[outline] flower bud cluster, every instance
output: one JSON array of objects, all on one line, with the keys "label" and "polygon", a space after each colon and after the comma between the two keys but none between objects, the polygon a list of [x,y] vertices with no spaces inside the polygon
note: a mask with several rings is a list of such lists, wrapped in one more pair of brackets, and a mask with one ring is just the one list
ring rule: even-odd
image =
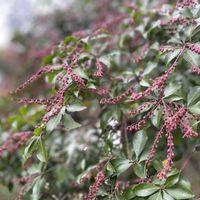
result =
[{"label": "flower bud cluster", "polygon": [[18,98],[20,99],[16,99],[19,103],[26,104],[36,104],[45,105],[49,105],[51,101],[47,99],[32,98],[28,99],[29,98]]},{"label": "flower bud cluster", "polygon": [[12,154],[27,142],[32,135],[32,132],[28,131],[24,131],[26,132],[20,132],[10,135],[6,140],[0,147],[0,155],[1,157],[4,151],[8,151],[10,155],[11,154]]},{"label": "flower bud cluster", "polygon": [[171,116],[167,116],[166,119],[165,124],[166,122],[166,130],[169,132],[174,131],[177,127],[180,124],[181,120],[186,113],[187,111],[188,110],[184,107],[181,108],[175,113]]},{"label": "flower bud cluster", "polygon": [[51,110],[42,118],[44,119],[42,119],[44,123],[47,123],[50,119],[58,114],[62,108],[64,104],[64,96],[65,92],[68,88],[68,83],[69,79],[68,76],[65,76],[62,81],[62,85],[58,91],[58,92],[57,96],[53,98],[53,103],[52,101],[50,105],[49,103],[48,110]]},{"label": "flower bud cluster", "polygon": [[131,94],[133,89],[133,86],[129,87],[126,91],[119,95],[115,97],[111,98],[104,98],[100,100],[100,104],[114,104],[118,103]]},{"label": "flower bud cluster", "polygon": [[162,126],[158,133],[157,133],[152,146],[148,154],[147,161],[146,159],[146,164],[149,165],[151,163],[154,156],[156,152],[156,150],[158,147],[160,141],[163,135],[164,131],[165,125],[162,125]]},{"label": "flower bud cluster", "polygon": [[199,3],[198,2],[197,0],[178,0],[176,6],[176,8],[193,7],[195,6]]},{"label": "flower bud cluster", "polygon": [[132,99],[130,100],[136,101],[134,100],[139,100],[150,95],[150,94],[156,90],[160,91],[163,90],[164,85],[165,85],[167,80],[169,76],[170,75],[174,72],[175,68],[177,65],[177,63],[175,63],[167,70],[166,70],[164,74],[154,79],[152,85],[144,91],[143,92],[135,93],[136,92],[132,93],[132,94],[130,98]]},{"label": "flower bud cluster", "polygon": [[156,103],[157,105],[157,101],[148,101],[150,102],[146,102],[138,107],[139,108],[133,109],[127,113],[129,114],[127,115],[133,115],[142,113],[144,111],[149,108],[153,105],[155,106]]},{"label": "flower bud cluster", "polygon": [[171,169],[171,168],[173,164],[174,153],[174,149],[173,136],[171,132],[167,132],[166,134],[167,140],[167,158],[164,164],[164,166],[160,173],[157,175],[159,176],[157,176],[159,180],[166,179],[167,177],[167,175]]},{"label": "flower bud cluster", "polygon": [[74,72],[73,74],[72,68],[68,65],[64,65],[63,67],[66,71],[69,77],[70,76],[71,77],[74,82],[75,82],[81,87],[85,86],[84,80],[76,74]]},{"label": "flower bud cluster", "polygon": [[198,54],[200,54],[200,46],[196,45],[198,44],[187,43],[186,46],[187,48],[194,52]]},{"label": "flower bud cluster", "polygon": [[192,65],[192,71],[198,75],[200,75],[200,68],[195,65]]},{"label": "flower bud cluster", "polygon": [[165,22],[161,22],[161,27],[162,25],[166,26],[166,25],[170,26],[178,24],[180,25],[187,26],[191,24],[195,24],[197,23],[195,19],[189,19],[182,16],[176,16],[178,17],[174,17],[169,20],[170,21]]},{"label": "flower bud cluster", "polygon": [[128,126],[127,127],[127,131],[130,131],[137,130],[141,129],[141,127],[144,123],[145,125],[146,120],[152,116],[155,109],[156,109],[157,105],[156,106],[144,115],[139,121]]},{"label": "flower bud cluster", "polygon": [[41,68],[35,73],[37,74],[32,75],[28,80],[21,85],[14,91],[13,90],[12,94],[15,94],[19,92],[23,89],[24,89],[33,82],[37,80],[44,74],[46,74],[52,72],[53,70],[52,66],[46,66]]},{"label": "flower bud cluster", "polygon": [[117,16],[116,16],[109,20],[101,22],[103,21],[100,21],[99,24],[98,22],[94,28],[94,32],[99,31],[99,29],[104,29],[112,32],[113,31],[115,30],[116,32],[116,25],[120,23],[125,19],[129,17],[128,16],[127,14],[121,14]]},{"label": "flower bud cluster", "polygon": [[182,130],[183,128],[183,134],[184,132],[183,138],[188,138],[197,137],[198,135],[198,133],[193,130],[188,124],[186,121],[182,121],[181,124]]},{"label": "flower bud cluster", "polygon": [[160,47],[159,50],[160,51],[163,53],[170,52],[172,52],[176,49],[174,47],[170,46],[162,46],[164,47]]},{"label": "flower bud cluster", "polygon": [[102,171],[101,171],[97,174],[97,178],[96,176],[95,181],[93,185],[91,186],[90,186],[88,195],[83,199],[87,200],[93,200],[95,198],[98,191],[101,186],[104,182],[106,177],[105,176],[104,172]]},{"label": "flower bud cluster", "polygon": [[143,45],[140,53],[138,54],[140,55],[137,55],[133,54],[134,58],[134,63],[136,63],[136,64],[140,62],[145,56],[145,55],[147,52],[149,48],[149,44],[147,43]]},{"label": "flower bud cluster", "polygon": [[97,58],[96,60],[96,70],[93,75],[95,77],[102,77],[104,72],[103,73],[103,69],[104,67],[102,62],[100,62]]}]

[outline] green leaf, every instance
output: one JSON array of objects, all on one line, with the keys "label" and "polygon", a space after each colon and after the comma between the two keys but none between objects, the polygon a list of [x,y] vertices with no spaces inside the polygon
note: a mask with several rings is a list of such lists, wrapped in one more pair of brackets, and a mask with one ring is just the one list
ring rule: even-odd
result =
[{"label": "green leaf", "polygon": [[134,188],[136,185],[132,186],[131,186],[127,188],[126,188],[123,194],[123,196],[124,196],[126,200],[130,200],[134,198],[135,196],[136,198],[136,195],[133,190],[134,190]]},{"label": "green leaf", "polygon": [[192,192],[191,190],[191,186],[190,182],[186,181],[182,179],[181,179],[178,184],[180,187],[186,190],[188,190]]},{"label": "green leaf", "polygon": [[45,147],[44,138],[43,140],[40,136],[39,143],[39,149],[37,154],[37,158],[42,162],[43,162],[47,163],[48,159],[48,155]]},{"label": "green leaf", "polygon": [[198,114],[200,115],[200,102],[196,103],[196,104],[189,107],[189,111],[193,113]]},{"label": "green leaf", "polygon": [[180,176],[179,172],[178,174],[173,175],[167,178],[166,183],[165,181],[165,186],[166,188],[170,188],[171,187],[177,183],[178,183]]},{"label": "green leaf", "polygon": [[85,72],[84,73],[83,69],[79,68],[75,68],[73,71],[74,73],[83,78],[87,80],[89,80],[89,78]]},{"label": "green leaf", "polygon": [[157,67],[157,63],[149,62],[148,61],[147,66],[142,74],[142,76],[144,76],[148,75]]},{"label": "green leaf", "polygon": [[32,137],[28,145],[24,150],[23,157],[23,163],[25,163],[32,155],[35,150],[37,150],[38,143],[38,139],[40,138],[37,137]]},{"label": "green leaf", "polygon": [[106,55],[101,56],[99,59],[99,61],[103,63],[107,66],[109,67],[114,58],[115,58],[121,54],[121,52],[117,50],[115,51],[114,51]]},{"label": "green leaf", "polygon": [[143,183],[138,185],[134,188],[134,191],[136,195],[137,196],[141,197],[145,197],[149,196],[154,193],[160,189],[159,187],[154,185],[155,184],[147,183]]},{"label": "green leaf", "polygon": [[163,165],[162,161],[158,160],[154,160],[153,162],[153,166],[158,172],[162,170],[163,169]]},{"label": "green leaf", "polygon": [[126,200],[124,197],[118,194],[115,194],[115,200]]},{"label": "green leaf", "polygon": [[66,38],[65,36],[64,43],[67,44],[71,42],[77,42],[79,39],[72,36],[67,36]]},{"label": "green leaf", "polygon": [[34,129],[34,135],[36,136],[40,136],[42,132],[42,131],[44,128],[44,124],[43,124],[39,126]]},{"label": "green leaf", "polygon": [[136,132],[133,138],[133,149],[135,153],[136,157],[137,161],[139,157],[144,148],[146,143],[148,139],[147,135],[146,134],[143,130]]},{"label": "green leaf", "polygon": [[159,128],[160,126],[160,124],[162,116],[162,107],[158,107],[160,108],[154,110],[153,116],[151,118],[152,123],[155,127]]},{"label": "green leaf", "polygon": [[172,52],[167,53],[165,58],[167,61],[167,65],[174,59],[177,57],[181,50],[180,49],[176,49]]},{"label": "green leaf", "polygon": [[70,112],[77,112],[85,110],[87,107],[77,103],[75,104],[73,104],[66,107],[67,111]]},{"label": "green leaf", "polygon": [[146,176],[146,170],[144,166],[145,165],[143,165],[136,163],[134,166],[134,171],[137,176],[141,178],[145,178]]},{"label": "green leaf", "polygon": [[173,95],[177,95],[177,93],[181,88],[181,84],[177,83],[171,83],[165,88],[164,93],[164,97],[167,98]]},{"label": "green leaf", "polygon": [[163,192],[163,200],[174,200],[174,198],[164,191]]},{"label": "green leaf", "polygon": [[70,115],[66,114],[64,114],[63,121],[64,119],[64,124],[65,128],[67,128],[69,130],[81,127],[81,124],[80,124],[75,121],[74,120]]},{"label": "green leaf", "polygon": [[115,167],[112,165],[110,161],[107,163],[106,169],[110,172],[115,173],[116,171]]},{"label": "green leaf", "polygon": [[200,57],[199,55],[189,50],[186,50],[183,55],[183,56],[185,60],[193,65],[199,66],[197,65],[199,65],[199,61]]},{"label": "green leaf", "polygon": [[144,78],[140,81],[140,85],[144,87],[149,87],[150,85],[150,83]]},{"label": "green leaf", "polygon": [[50,132],[54,130],[60,122],[62,118],[62,116],[59,112],[59,114],[55,116],[49,120],[46,126],[46,130]]},{"label": "green leaf", "polygon": [[159,192],[149,197],[147,200],[163,200],[161,192],[159,190]]},{"label": "green leaf", "polygon": [[192,12],[191,11],[188,7],[185,7],[185,8],[181,10],[181,14],[185,17],[188,18],[192,18],[193,16]]},{"label": "green leaf", "polygon": [[120,174],[125,171],[133,164],[130,160],[121,158],[117,158],[110,161],[110,162],[114,168],[116,172]]},{"label": "green leaf", "polygon": [[54,130],[60,122],[62,118],[62,116],[65,112],[65,108],[66,109],[64,105],[63,107],[59,113],[55,116],[49,120],[46,126],[46,130],[50,132]]},{"label": "green leaf", "polygon": [[197,100],[200,100],[200,86],[196,86],[196,87],[191,88],[188,94],[187,99],[187,106],[190,106],[195,104],[199,101]]},{"label": "green leaf", "polygon": [[143,161],[147,160],[148,154],[149,154],[149,150],[147,149],[148,150],[144,150],[140,155],[139,159],[139,163],[141,163]]},{"label": "green leaf", "polygon": [[180,199],[180,200],[193,198],[195,196],[191,191],[181,187],[175,186],[175,187],[168,189],[164,190],[174,198],[178,200]]},{"label": "green leaf", "polygon": [[32,198],[30,199],[35,200],[39,200],[41,196],[41,191],[43,186],[45,182],[43,178],[42,179],[39,177],[35,179],[32,191]]}]

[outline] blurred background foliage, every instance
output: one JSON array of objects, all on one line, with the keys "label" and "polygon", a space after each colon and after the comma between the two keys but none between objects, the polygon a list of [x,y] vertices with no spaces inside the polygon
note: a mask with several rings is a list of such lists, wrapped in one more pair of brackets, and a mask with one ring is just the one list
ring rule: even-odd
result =
[{"label": "blurred background foliage", "polygon": [[[117,15],[121,8],[122,0],[75,0],[71,1],[61,0],[58,2],[44,0],[42,1],[35,1],[33,5],[37,7],[38,11],[33,13],[33,17],[29,16],[30,20],[27,27],[22,26],[19,30],[16,24],[11,35],[12,41],[0,48],[0,110],[1,126],[4,130],[8,129],[5,119],[9,116],[10,123],[12,120],[12,114],[18,113],[19,122],[23,123],[28,120],[29,124],[35,125],[37,116],[31,115],[34,110],[23,107],[20,108],[7,94],[25,80],[42,65],[48,63],[51,58],[52,49],[64,38],[72,33],[94,28],[101,21],[110,16]],[[75,178],[85,167],[97,162],[99,158],[94,156],[99,154],[97,145],[101,146],[102,138],[99,139],[99,132],[95,129],[88,130],[86,125],[81,132],[85,133],[83,137],[77,137],[78,131],[71,131],[68,137],[63,137],[59,131],[55,132],[52,136],[51,140],[47,140],[47,145],[52,147],[50,154],[54,156],[48,164],[54,166],[55,163],[61,163],[61,167],[56,169],[55,173],[46,177],[50,180],[56,176],[60,181],[55,184],[52,188],[56,191],[62,184],[65,186],[63,174],[65,173],[69,182]],[[200,163],[198,153],[194,153],[187,167],[183,172],[183,176],[191,182],[195,193],[199,195],[200,177],[196,175],[200,172]],[[18,190],[17,186],[13,189],[14,194],[10,194],[7,188],[0,184],[0,200],[12,200]],[[45,91],[46,87],[41,79],[32,87],[25,90],[25,95],[35,94],[39,91]],[[99,114],[97,110],[92,110],[88,113],[83,111],[78,115],[73,115],[79,119],[88,118],[93,119],[95,125],[95,116]],[[26,13],[28,10],[24,1],[18,1],[16,9],[16,16],[18,13],[18,7],[24,6],[24,12],[22,11],[20,15],[22,19],[27,17]],[[20,163],[15,161],[20,158],[20,154],[11,160],[3,160],[3,162],[7,162],[12,165],[15,165],[18,170]],[[34,165],[28,170],[39,171],[42,166]],[[84,156],[85,158],[79,166],[78,164],[76,170],[69,168],[75,166]],[[68,161],[66,164],[62,159],[63,154],[68,154]],[[12,170],[5,180],[6,185],[12,176]],[[15,20],[15,13],[13,11],[12,23],[17,24],[13,20]],[[177,150],[184,153],[184,146]],[[89,163],[85,163],[88,157],[92,158]],[[74,170],[77,174],[70,174],[70,170]],[[92,149],[84,153],[88,146]],[[77,187],[75,193],[83,188]],[[47,190],[52,186],[45,185]],[[181,161],[176,165],[181,167]],[[63,146],[67,146],[69,148],[62,149]],[[72,189],[76,183],[72,182]],[[37,115],[43,115],[42,111]],[[92,143],[86,146],[82,144]],[[45,12],[42,11],[44,6]],[[4,137],[3,133],[0,137]],[[1,178],[4,175],[0,174]],[[69,184],[67,189],[70,189]],[[83,102],[86,104],[89,102]],[[76,154],[73,152],[79,152]],[[15,172],[17,174],[21,172]]]}]

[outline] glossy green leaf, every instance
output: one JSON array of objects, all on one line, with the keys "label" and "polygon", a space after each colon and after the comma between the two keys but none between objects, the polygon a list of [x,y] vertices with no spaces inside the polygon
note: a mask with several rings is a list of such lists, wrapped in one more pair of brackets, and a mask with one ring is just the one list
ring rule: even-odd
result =
[{"label": "glossy green leaf", "polygon": [[126,200],[130,200],[134,198],[135,196],[136,198],[136,195],[134,191],[134,188],[136,185],[132,186],[131,186],[127,188],[126,188],[123,194],[123,196],[124,196]]},{"label": "glossy green leaf", "polygon": [[136,195],[137,196],[142,197],[146,197],[151,195],[160,189],[159,187],[154,185],[155,184],[147,183],[143,183],[138,185],[134,188],[134,191]]},{"label": "glossy green leaf", "polygon": [[85,110],[87,107],[84,106],[80,104],[76,103],[77,104],[72,104],[66,107],[67,111],[70,112],[77,112]]},{"label": "glossy green leaf", "polygon": [[48,160],[48,156],[45,145],[44,138],[43,140],[40,136],[39,143],[39,147],[37,155],[37,158],[42,162],[47,162]]},{"label": "glossy green leaf", "polygon": [[147,200],[163,200],[162,193],[160,191],[155,194],[149,197]]},{"label": "glossy green leaf", "polygon": [[163,191],[163,200],[174,200],[174,198],[167,193],[168,192]]},{"label": "glossy green leaf", "polygon": [[162,107],[157,108],[155,111],[154,109],[153,117],[152,115],[151,120],[154,126],[158,128],[160,127],[160,123],[162,118],[162,114],[163,110],[162,112]]},{"label": "glossy green leaf", "polygon": [[165,187],[168,188],[172,187],[173,186],[177,183],[178,183],[180,176],[179,178],[180,174],[179,173],[174,175],[173,175],[167,178],[166,182],[165,183]]},{"label": "glossy green leaf", "polygon": [[181,87],[180,83],[170,83],[166,88],[165,86],[164,93],[164,97],[167,98],[168,98],[172,95],[177,95],[177,93],[180,89]]},{"label": "glossy green leaf", "polygon": [[188,107],[190,112],[197,114],[199,114],[200,116],[200,102],[199,102],[195,104],[189,107]]},{"label": "glossy green leaf", "polygon": [[188,94],[187,99],[187,105],[190,106],[196,104],[200,99],[200,86],[196,86],[196,87],[191,88]]},{"label": "glossy green leaf", "polygon": [[180,199],[180,200],[193,198],[194,196],[194,194],[189,190],[187,190],[184,188],[176,186],[177,187],[175,187],[168,189],[165,190],[169,195],[178,200]]},{"label": "glossy green leaf", "polygon": [[45,182],[46,181],[42,178],[38,177],[34,182],[33,188],[32,191],[32,200],[39,200],[41,196],[42,187],[44,186]]},{"label": "glossy green leaf", "polygon": [[197,67],[199,65],[199,61],[200,57],[199,55],[189,50],[186,50],[183,55],[183,56],[186,61],[192,65],[196,65]]},{"label": "glossy green leaf", "polygon": [[136,163],[134,166],[134,171],[137,176],[141,178],[145,178],[146,176],[146,170],[144,166],[145,165],[143,165]]},{"label": "glossy green leaf", "polygon": [[60,122],[62,118],[62,116],[63,115],[59,114],[55,116],[49,120],[46,126],[46,130],[50,132],[54,130],[58,125]]},{"label": "glossy green leaf", "polygon": [[116,172],[120,174],[121,173],[125,171],[133,164],[130,160],[121,158],[117,158],[119,159],[114,159],[110,161],[110,162],[114,168]]},{"label": "glossy green leaf", "polygon": [[136,157],[137,161],[139,157],[143,150],[148,139],[147,135],[146,134],[143,130],[136,132],[133,138],[133,149],[135,153]]},{"label": "glossy green leaf", "polygon": [[77,123],[79,122],[74,121],[74,119],[68,114],[64,114],[63,121],[64,119],[64,124],[65,128],[69,130],[81,127],[81,124]]},{"label": "glossy green leaf", "polygon": [[37,150],[38,142],[39,138],[37,137],[32,137],[28,145],[24,150],[23,157],[23,163],[24,163],[32,156],[33,152]]},{"label": "glossy green leaf", "polygon": [[176,49],[172,52],[167,53],[165,59],[166,57],[167,65],[173,60],[177,57],[181,50],[180,49]]}]

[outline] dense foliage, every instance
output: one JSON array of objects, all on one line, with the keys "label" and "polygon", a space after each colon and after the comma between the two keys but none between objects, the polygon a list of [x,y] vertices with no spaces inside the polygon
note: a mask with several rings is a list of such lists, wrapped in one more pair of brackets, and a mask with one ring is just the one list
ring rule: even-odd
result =
[{"label": "dense foliage", "polygon": [[[17,199],[57,199],[61,200],[70,199],[83,199],[90,200],[94,199],[153,200],[193,199],[195,196],[188,181],[184,180],[182,173],[190,159],[190,154],[199,150],[200,90],[200,42],[200,4],[194,0],[182,0],[175,2],[165,1],[138,1],[133,3],[116,1],[108,1],[108,7],[90,29],[72,33],[51,50],[50,54],[43,59],[43,66],[25,82],[12,92],[12,97],[22,105],[16,114],[1,120],[1,130],[7,130],[0,147],[0,173],[1,181],[11,189],[16,182],[20,188]],[[35,82],[44,78],[46,87],[34,88]],[[28,86],[34,87],[31,94],[24,92]]]}]

